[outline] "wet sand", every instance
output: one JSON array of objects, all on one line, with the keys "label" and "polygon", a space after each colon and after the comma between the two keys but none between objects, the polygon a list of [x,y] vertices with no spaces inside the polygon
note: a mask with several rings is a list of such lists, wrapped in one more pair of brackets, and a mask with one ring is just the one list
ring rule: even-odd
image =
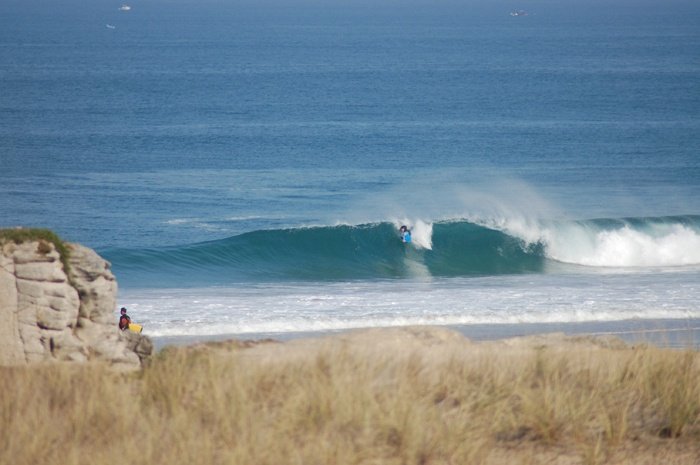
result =
[{"label": "wet sand", "polygon": [[[560,333],[567,335],[613,336],[631,344],[646,343],[662,347],[700,349],[700,319],[671,319],[667,320],[629,320],[605,322],[556,323],[483,324],[454,326],[446,327],[459,332],[467,338],[474,341],[488,341],[543,334]],[[197,335],[152,337],[156,350],[172,345],[182,346],[205,342],[229,340],[255,340],[272,339],[280,341],[286,341],[299,339],[316,338],[353,331],[349,330],[330,332],[249,333],[245,334]]]}]

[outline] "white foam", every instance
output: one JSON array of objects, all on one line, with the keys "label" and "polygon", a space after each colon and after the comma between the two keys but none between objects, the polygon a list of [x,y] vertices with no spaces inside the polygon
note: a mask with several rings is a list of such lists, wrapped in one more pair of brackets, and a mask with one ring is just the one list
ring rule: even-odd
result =
[{"label": "white foam", "polygon": [[700,281],[696,272],[618,274],[598,273],[560,275],[531,275],[423,280],[419,279],[334,283],[273,284],[230,288],[212,288],[121,291],[118,308],[126,305],[134,321],[144,324],[146,333],[153,336],[204,335],[327,331],[376,326],[538,323],[613,321],[632,319],[667,319],[700,318],[697,302],[700,297]]},{"label": "white foam", "polygon": [[431,250],[432,248],[432,240],[433,224],[424,222],[418,219],[412,227],[411,232],[412,242],[416,247]]},{"label": "white foam", "polygon": [[682,225],[673,225],[670,231],[658,235],[645,233],[626,227],[612,231],[604,231],[596,234],[594,249],[589,253],[573,258],[582,264],[594,266],[619,266],[623,267],[634,266],[683,266],[700,264],[700,234]]},{"label": "white foam", "polygon": [[528,244],[540,242],[544,245],[547,257],[561,262],[587,266],[606,267],[659,267],[700,265],[700,233],[687,226],[679,224],[667,224],[647,225],[642,230],[626,225],[613,229],[601,229],[589,224],[574,223],[562,224],[549,224],[533,221],[523,221],[519,219],[515,221],[506,221],[494,226],[521,239]]},{"label": "white foam", "polygon": [[198,220],[190,218],[177,218],[175,219],[165,220],[165,224],[173,225],[177,225],[188,224]]}]

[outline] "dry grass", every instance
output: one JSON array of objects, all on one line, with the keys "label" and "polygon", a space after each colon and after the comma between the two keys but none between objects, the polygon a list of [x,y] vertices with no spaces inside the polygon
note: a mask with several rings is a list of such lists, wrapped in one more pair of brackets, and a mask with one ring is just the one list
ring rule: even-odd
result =
[{"label": "dry grass", "polygon": [[586,342],[539,347],[535,345],[477,344],[453,340],[433,342],[410,339],[395,344],[336,338],[308,343],[265,344],[247,348],[234,343],[190,348],[171,348],[161,352],[147,369],[135,374],[118,374],[102,366],[55,365],[0,369],[0,464],[26,464],[256,464],[340,464],[700,464],[700,355],[693,351],[666,350],[647,346],[613,349]]}]

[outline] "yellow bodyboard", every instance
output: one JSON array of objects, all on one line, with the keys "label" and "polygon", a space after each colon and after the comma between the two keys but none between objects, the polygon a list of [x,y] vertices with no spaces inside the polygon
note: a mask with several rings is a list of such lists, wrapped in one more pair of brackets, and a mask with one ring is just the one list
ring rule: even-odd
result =
[{"label": "yellow bodyboard", "polygon": [[130,323],[128,328],[133,332],[137,333],[141,333],[143,329],[142,325],[137,324],[133,323]]}]

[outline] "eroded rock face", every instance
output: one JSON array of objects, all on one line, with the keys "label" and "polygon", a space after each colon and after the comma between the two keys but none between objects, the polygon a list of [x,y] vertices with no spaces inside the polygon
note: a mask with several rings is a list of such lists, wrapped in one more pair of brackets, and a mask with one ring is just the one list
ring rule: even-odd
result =
[{"label": "eroded rock face", "polygon": [[118,329],[113,313],[116,304],[117,284],[108,263],[92,250],[77,244],[70,244],[69,277],[65,271],[61,258],[53,244],[43,241],[29,241],[21,244],[7,242],[0,247],[0,365],[17,365],[56,360],[83,362],[94,360],[106,361],[122,368],[138,368],[152,353],[153,347],[149,337],[134,333],[126,334]]}]

